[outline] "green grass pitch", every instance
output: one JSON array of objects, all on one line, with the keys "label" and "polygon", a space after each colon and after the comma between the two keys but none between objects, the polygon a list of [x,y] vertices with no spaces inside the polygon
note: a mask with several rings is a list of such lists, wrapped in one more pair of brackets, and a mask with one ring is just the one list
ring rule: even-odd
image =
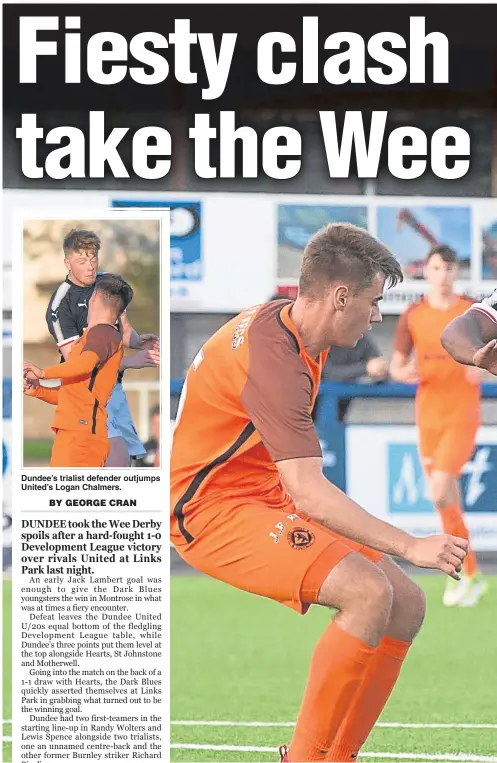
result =
[{"label": "green grass pitch", "polygon": [[[232,589],[217,581],[193,576],[171,578],[171,717],[172,721],[291,722],[296,718],[313,647],[329,619],[329,613],[315,606],[304,618],[273,602]],[[426,574],[418,578],[428,597],[427,619],[407,661],[398,684],[379,723],[454,724],[490,724],[495,728],[375,728],[363,751],[367,760],[392,762],[400,754],[400,761],[414,760],[455,760],[497,760],[497,577],[489,577],[490,591],[475,609],[447,609],[440,604],[445,580],[442,575]],[[173,725],[171,729],[171,744],[271,748],[290,741],[293,728],[228,726]],[[278,761],[278,753],[261,751],[177,749],[172,748],[171,761]]]},{"label": "green grass pitch", "polygon": [[[198,577],[171,579],[171,719],[177,721],[292,722],[296,717],[313,646],[328,621],[327,613],[315,607],[303,618],[267,600],[236,591],[216,581]],[[497,577],[489,578],[492,590],[474,610],[446,609],[441,604],[443,577],[426,574],[418,579],[428,595],[427,620],[406,664],[399,682],[379,722],[430,724],[487,724],[495,728],[375,728],[363,752],[376,754],[363,760],[381,761],[377,754],[386,753],[385,763],[392,763],[400,755],[399,761],[432,760],[436,754],[438,760],[497,760]],[[171,743],[178,744],[222,745],[275,748],[291,738],[292,728],[227,726],[223,727],[171,725]],[[171,761],[277,761],[276,752],[259,752],[171,749]],[[11,581],[4,582],[3,689],[4,720],[11,720],[11,655],[10,622]],[[12,761],[11,742],[3,741],[3,761]],[[12,735],[11,725],[3,722],[4,739]]]}]

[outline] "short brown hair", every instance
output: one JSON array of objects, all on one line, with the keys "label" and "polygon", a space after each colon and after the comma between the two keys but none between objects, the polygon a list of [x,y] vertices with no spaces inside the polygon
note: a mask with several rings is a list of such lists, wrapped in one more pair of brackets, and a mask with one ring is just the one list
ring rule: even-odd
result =
[{"label": "short brown hair", "polygon": [[433,256],[438,254],[445,263],[450,264],[456,264],[458,259],[457,254],[454,249],[453,249],[447,245],[436,245],[428,252],[425,263],[428,263]]},{"label": "short brown hair", "polygon": [[72,229],[65,237],[63,243],[64,256],[67,258],[70,252],[84,250],[93,250],[96,257],[97,256],[101,246],[101,241],[98,235],[92,231],[75,229]]},{"label": "short brown hair", "polygon": [[326,226],[311,237],[303,254],[299,284],[299,292],[303,297],[318,298],[322,296],[327,286],[337,279],[352,284],[354,293],[358,293],[372,284],[376,275],[383,275],[388,288],[404,280],[400,264],[384,245],[365,230],[354,225],[346,223],[334,223]]},{"label": "short brown hair", "polygon": [[128,306],[132,299],[134,293],[132,287],[120,276],[112,274],[104,274],[96,281],[95,291],[101,295],[107,305],[115,309],[116,313],[116,317],[119,317]]}]

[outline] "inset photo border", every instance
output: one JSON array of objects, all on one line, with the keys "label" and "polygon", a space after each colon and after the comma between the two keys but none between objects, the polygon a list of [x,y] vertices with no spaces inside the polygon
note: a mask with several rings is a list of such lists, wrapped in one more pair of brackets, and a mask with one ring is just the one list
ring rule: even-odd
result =
[{"label": "inset photo border", "polygon": [[[160,451],[168,452],[167,443],[161,448],[161,432],[169,436],[168,427],[160,428],[164,402],[161,390],[169,383],[169,209],[141,210],[65,209],[62,215],[39,209],[16,209],[18,255],[13,259],[12,286],[15,297],[12,313],[12,392],[14,421],[12,463],[14,475],[18,469],[73,469],[149,467],[160,468]],[[114,317],[131,297],[129,302],[112,329]],[[167,357],[166,374],[161,362]],[[98,397],[108,400],[104,406]]]}]

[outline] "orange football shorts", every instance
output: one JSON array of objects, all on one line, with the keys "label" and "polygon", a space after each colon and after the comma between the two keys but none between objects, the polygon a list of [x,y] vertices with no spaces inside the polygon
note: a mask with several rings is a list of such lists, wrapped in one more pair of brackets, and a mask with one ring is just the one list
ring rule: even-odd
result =
[{"label": "orange football shorts", "polygon": [[421,460],[425,469],[429,473],[434,470],[439,470],[456,476],[460,475],[465,464],[470,460],[475,447],[476,437],[479,427],[478,423],[460,425],[455,425],[442,428],[421,428],[419,434],[419,448]]},{"label": "orange football shorts", "polygon": [[110,448],[108,438],[98,437],[89,433],[58,429],[52,449],[50,467],[69,468],[82,468],[103,467],[108,456]]},{"label": "orange football shorts", "polygon": [[314,521],[297,514],[294,504],[290,501],[276,507],[252,497],[243,502],[239,499],[228,500],[220,495],[217,504],[200,505],[186,515],[185,522],[189,533],[195,538],[189,544],[184,544],[176,517],[172,517],[171,538],[183,560],[196,569],[239,589],[275,600],[303,614],[317,601],[321,586],[332,569],[349,553],[358,552],[376,564],[384,555],[336,534]]}]

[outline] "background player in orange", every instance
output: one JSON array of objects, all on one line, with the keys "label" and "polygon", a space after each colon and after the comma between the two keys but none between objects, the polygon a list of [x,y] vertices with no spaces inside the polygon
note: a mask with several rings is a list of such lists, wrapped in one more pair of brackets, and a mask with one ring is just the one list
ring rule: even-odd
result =
[{"label": "background player in orange", "polygon": [[[476,435],[480,424],[480,371],[459,366],[442,347],[440,337],[447,324],[456,317],[467,311],[472,301],[454,293],[454,282],[457,276],[457,256],[450,247],[437,245],[429,253],[423,270],[429,289],[425,298],[409,307],[399,319],[394,339],[394,349],[390,370],[393,380],[406,383],[419,383],[416,398],[416,422],[419,432],[419,446],[420,458],[426,473],[432,500],[439,514],[445,532],[470,539],[464,519],[459,479],[463,467],[474,451]],[[474,606],[486,589],[486,583],[479,572],[475,552],[470,550],[464,562],[464,573],[459,581],[448,578],[443,600],[446,606]]]},{"label": "background player in orange", "polygon": [[352,347],[381,316],[379,306],[384,288],[402,278],[399,264],[385,247],[364,230],[345,224],[329,225],[311,238],[303,254],[298,299],[274,301],[249,309],[222,327],[199,351],[187,374],[179,405],[171,453],[171,539],[182,558],[196,569],[243,590],[273,599],[304,614],[312,603],[339,610],[317,644],[311,662],[309,677],[290,750],[280,749],[282,761],[354,761],[391,693],[411,643],[422,624],[425,610],[424,592],[385,554],[394,554],[422,567],[433,567],[457,577],[467,550],[467,540],[444,535],[418,539],[370,515],[325,478],[319,441],[311,416],[329,346]]},{"label": "background player in orange", "polygon": [[[24,364],[24,392],[57,406],[52,427],[56,434],[50,462],[51,467],[93,467],[104,466],[109,452],[109,443],[106,406],[115,384],[123,353],[122,336],[115,323],[132,300],[134,290],[119,276],[106,274],[98,280],[88,305],[88,327],[81,338],[73,343],[67,362],[42,369],[27,360]],[[39,380],[49,380],[60,379],[60,387],[48,388],[39,384]]]}]

